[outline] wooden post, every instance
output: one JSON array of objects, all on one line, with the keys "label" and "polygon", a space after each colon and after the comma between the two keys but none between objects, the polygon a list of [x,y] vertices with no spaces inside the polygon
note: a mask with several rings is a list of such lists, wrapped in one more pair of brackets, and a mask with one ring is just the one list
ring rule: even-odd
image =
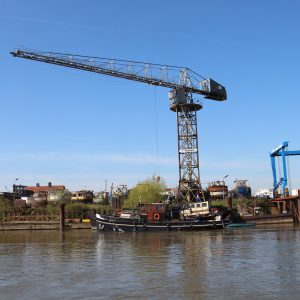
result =
[{"label": "wooden post", "polygon": [[232,210],[233,206],[232,208],[232,198],[231,197],[227,197],[226,201],[226,205],[229,210]]},{"label": "wooden post", "polygon": [[66,204],[62,203],[60,205],[60,230],[63,231],[64,231],[65,223],[65,205]]},{"label": "wooden post", "polygon": [[295,201],[297,204],[296,210],[297,212],[297,217],[299,224],[300,222],[300,199],[299,198]]}]

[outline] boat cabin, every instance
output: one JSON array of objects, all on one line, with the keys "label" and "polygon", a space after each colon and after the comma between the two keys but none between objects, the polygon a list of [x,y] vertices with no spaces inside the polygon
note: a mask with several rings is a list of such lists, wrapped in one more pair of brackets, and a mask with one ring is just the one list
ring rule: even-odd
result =
[{"label": "boat cabin", "polygon": [[208,200],[203,202],[196,202],[188,203],[184,204],[184,205],[181,210],[181,217],[186,217],[202,215],[208,215],[210,212],[210,208]]},{"label": "boat cabin", "polygon": [[140,210],[140,215],[145,218],[147,218],[148,221],[158,221],[165,218],[167,211],[167,205],[162,203],[153,203],[149,204],[142,204]]}]

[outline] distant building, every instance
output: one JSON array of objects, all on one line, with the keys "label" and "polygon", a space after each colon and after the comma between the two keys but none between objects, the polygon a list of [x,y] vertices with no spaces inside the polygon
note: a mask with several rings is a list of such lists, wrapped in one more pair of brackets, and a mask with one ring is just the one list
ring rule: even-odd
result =
[{"label": "distant building", "polygon": [[258,198],[273,198],[273,189],[267,188],[262,188],[260,189],[259,189],[255,192],[254,196]]},{"label": "distant building", "polygon": [[38,184],[37,182],[36,186],[27,186],[26,185],[25,190],[29,191],[33,191],[34,193],[39,192],[46,192],[60,190],[65,190],[65,186],[63,185],[52,185],[52,184],[50,181],[47,186],[40,186],[39,182]]},{"label": "distant building", "polygon": [[108,203],[109,192],[102,191],[100,192],[94,193],[93,203],[98,204]]},{"label": "distant building", "polygon": [[236,179],[234,182],[234,185],[232,189],[232,193],[233,197],[237,198],[242,197],[250,198],[251,196],[251,188],[249,185],[248,180],[240,180]]},{"label": "distant building", "polygon": [[14,183],[13,188],[13,193],[14,193],[16,198],[19,199],[23,197],[30,197],[32,196],[34,192],[30,190],[26,190],[27,186],[23,185],[15,185]]},{"label": "distant building", "polygon": [[50,192],[61,191],[65,190],[65,186],[63,185],[53,185],[50,181],[47,186],[42,186],[38,183],[34,186],[14,185],[14,190],[16,193],[16,195],[19,195],[21,199],[25,200],[27,205],[33,206],[42,204],[46,204],[48,201],[48,197]]},{"label": "distant building", "polygon": [[300,189],[292,189],[291,194],[293,196],[300,196]]},{"label": "distant building", "polygon": [[225,181],[213,181],[215,182],[210,182],[208,185],[207,191],[209,192],[210,198],[214,200],[218,199],[221,200],[225,199],[228,195],[228,186],[225,185]]},{"label": "distant building", "polygon": [[80,191],[72,192],[71,201],[71,202],[76,203],[93,203],[93,192],[88,190],[84,190]]}]

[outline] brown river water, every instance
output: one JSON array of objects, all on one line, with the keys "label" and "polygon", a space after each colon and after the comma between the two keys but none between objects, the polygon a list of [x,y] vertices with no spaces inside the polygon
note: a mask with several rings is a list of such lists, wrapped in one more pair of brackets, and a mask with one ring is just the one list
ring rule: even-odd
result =
[{"label": "brown river water", "polygon": [[289,226],[264,227],[193,232],[131,233],[98,232],[93,230],[71,230],[62,234],[58,231],[22,231],[0,232],[0,299],[176,299],[300,299],[300,228]]}]

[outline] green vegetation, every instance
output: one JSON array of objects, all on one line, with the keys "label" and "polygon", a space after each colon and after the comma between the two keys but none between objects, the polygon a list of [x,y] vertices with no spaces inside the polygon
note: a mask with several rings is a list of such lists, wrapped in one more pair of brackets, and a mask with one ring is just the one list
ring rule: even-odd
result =
[{"label": "green vegetation", "polygon": [[55,194],[56,200],[60,202],[61,203],[65,203],[65,204],[70,202],[71,201],[72,193],[69,191],[65,189],[63,190],[59,190],[55,191]]},{"label": "green vegetation", "polygon": [[51,219],[53,219],[57,216],[59,215],[59,206],[51,204],[48,204],[46,208],[46,209],[45,213],[48,214]]},{"label": "green vegetation", "polygon": [[[263,206],[267,203],[270,202],[270,199],[266,198],[234,198],[232,201],[233,210],[241,206],[255,207],[256,206]],[[221,206],[225,207],[226,205],[226,203],[222,200],[214,200],[210,202],[212,206]]]},{"label": "green vegetation", "polygon": [[223,200],[213,200],[212,202],[211,200],[211,205],[216,207],[217,206],[221,206],[225,207],[226,204],[225,203]]},{"label": "green vegetation", "polygon": [[[109,213],[111,209],[109,205],[90,204],[76,203],[70,203],[65,205],[65,217],[69,219],[82,219],[87,218],[89,217],[89,213],[94,212],[100,213],[103,214]],[[58,215],[59,213],[59,207],[57,207],[58,209]]]},{"label": "green vegetation", "polygon": [[233,208],[237,208],[242,205],[250,207],[260,206],[264,206],[266,203],[270,202],[270,199],[264,198],[235,198],[237,199],[233,199]]},{"label": "green vegetation", "polygon": [[148,203],[161,202],[163,199],[162,193],[166,186],[165,182],[161,180],[159,181],[152,177],[147,179],[142,182],[138,183],[130,192],[128,197],[124,202],[123,207],[128,209],[132,209],[136,208],[139,202],[144,203]]},{"label": "green vegetation", "polygon": [[10,202],[10,200],[3,198],[5,197],[0,197],[0,220],[2,221],[6,219],[9,213],[10,214],[12,211],[12,206]]},{"label": "green vegetation", "polygon": [[[27,206],[23,207],[17,207],[13,208],[11,200],[6,199],[2,197],[0,200],[0,221],[9,221],[16,220],[14,221],[35,220],[55,220],[59,220],[60,210],[59,203],[50,203],[46,206],[42,206],[30,207]],[[88,218],[90,212],[95,212],[103,214],[110,213],[111,209],[110,205],[88,204],[73,203],[69,203],[65,205],[65,217],[68,219],[81,219]]]}]

